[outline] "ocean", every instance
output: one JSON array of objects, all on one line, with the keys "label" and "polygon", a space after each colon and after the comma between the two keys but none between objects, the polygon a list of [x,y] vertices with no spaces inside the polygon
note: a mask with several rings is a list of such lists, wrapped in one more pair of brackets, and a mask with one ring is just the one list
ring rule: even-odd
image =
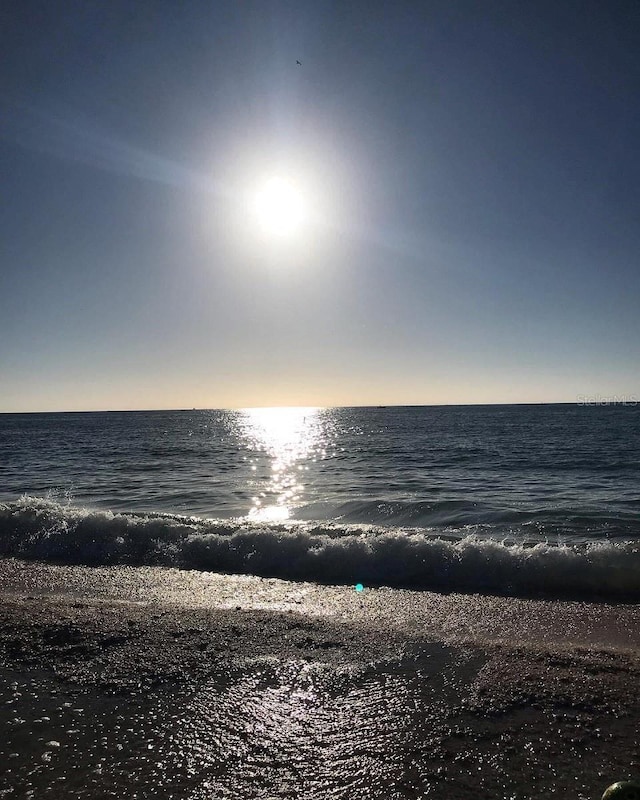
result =
[{"label": "ocean", "polygon": [[465,800],[533,800],[554,796],[598,800],[609,783],[640,776],[640,651],[639,410],[634,406],[533,406],[214,410],[161,412],[1,415],[0,433],[0,796],[72,800],[144,798],[163,800],[327,800],[410,800],[447,795]]},{"label": "ocean", "polygon": [[633,599],[640,598],[640,409],[634,404],[427,407],[301,408],[0,415],[0,555],[85,565],[156,565],[325,583],[534,596]]}]

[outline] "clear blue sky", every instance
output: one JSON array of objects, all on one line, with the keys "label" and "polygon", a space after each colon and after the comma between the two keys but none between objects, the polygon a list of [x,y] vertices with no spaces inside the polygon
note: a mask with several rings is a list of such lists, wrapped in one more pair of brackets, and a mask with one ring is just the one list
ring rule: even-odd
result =
[{"label": "clear blue sky", "polygon": [[[574,401],[582,395],[640,395],[640,3],[614,0],[371,2],[109,0],[22,0],[0,8],[3,94],[0,103],[0,411],[301,405]],[[272,174],[295,182],[312,212],[293,240],[264,234],[246,200]]]}]

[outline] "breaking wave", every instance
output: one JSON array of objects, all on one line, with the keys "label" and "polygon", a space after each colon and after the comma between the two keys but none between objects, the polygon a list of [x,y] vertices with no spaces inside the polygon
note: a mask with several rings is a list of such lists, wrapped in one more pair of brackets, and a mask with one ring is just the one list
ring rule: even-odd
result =
[{"label": "breaking wave", "polygon": [[74,564],[99,565],[120,564],[155,565],[330,583],[351,583],[443,591],[465,591],[530,596],[564,596],[618,600],[640,600],[640,543],[603,541],[577,544],[537,543],[487,537],[487,531],[468,527],[446,532],[423,528],[396,528],[304,522],[271,524],[242,520],[220,520],[164,514],[117,513],[80,509],[51,500],[25,496],[15,502],[0,504],[0,555]]}]

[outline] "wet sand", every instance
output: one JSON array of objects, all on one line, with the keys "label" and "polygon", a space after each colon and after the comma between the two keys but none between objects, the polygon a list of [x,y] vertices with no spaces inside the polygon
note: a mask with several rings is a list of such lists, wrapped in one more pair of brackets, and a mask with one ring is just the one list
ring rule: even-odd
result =
[{"label": "wet sand", "polygon": [[622,778],[640,776],[638,606],[367,589],[360,595],[350,588],[154,568],[102,568],[68,567],[0,560],[0,658],[0,797],[111,798],[368,798],[536,798],[547,797],[598,798],[607,784]]}]

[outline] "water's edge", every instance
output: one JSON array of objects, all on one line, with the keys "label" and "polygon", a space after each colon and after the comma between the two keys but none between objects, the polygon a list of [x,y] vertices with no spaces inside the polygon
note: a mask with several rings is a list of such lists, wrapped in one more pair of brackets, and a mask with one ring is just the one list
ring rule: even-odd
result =
[{"label": "water's edge", "polygon": [[407,588],[533,596],[596,598],[631,601],[640,601],[640,543],[600,541],[580,544],[529,543],[481,537],[477,531],[466,529],[446,533],[438,529],[392,528],[331,523],[291,522],[277,524],[157,514],[115,513],[77,508],[41,498],[24,497],[15,502],[0,504],[0,555],[60,563],[94,565],[117,564],[156,565],[326,583],[378,585]]}]

